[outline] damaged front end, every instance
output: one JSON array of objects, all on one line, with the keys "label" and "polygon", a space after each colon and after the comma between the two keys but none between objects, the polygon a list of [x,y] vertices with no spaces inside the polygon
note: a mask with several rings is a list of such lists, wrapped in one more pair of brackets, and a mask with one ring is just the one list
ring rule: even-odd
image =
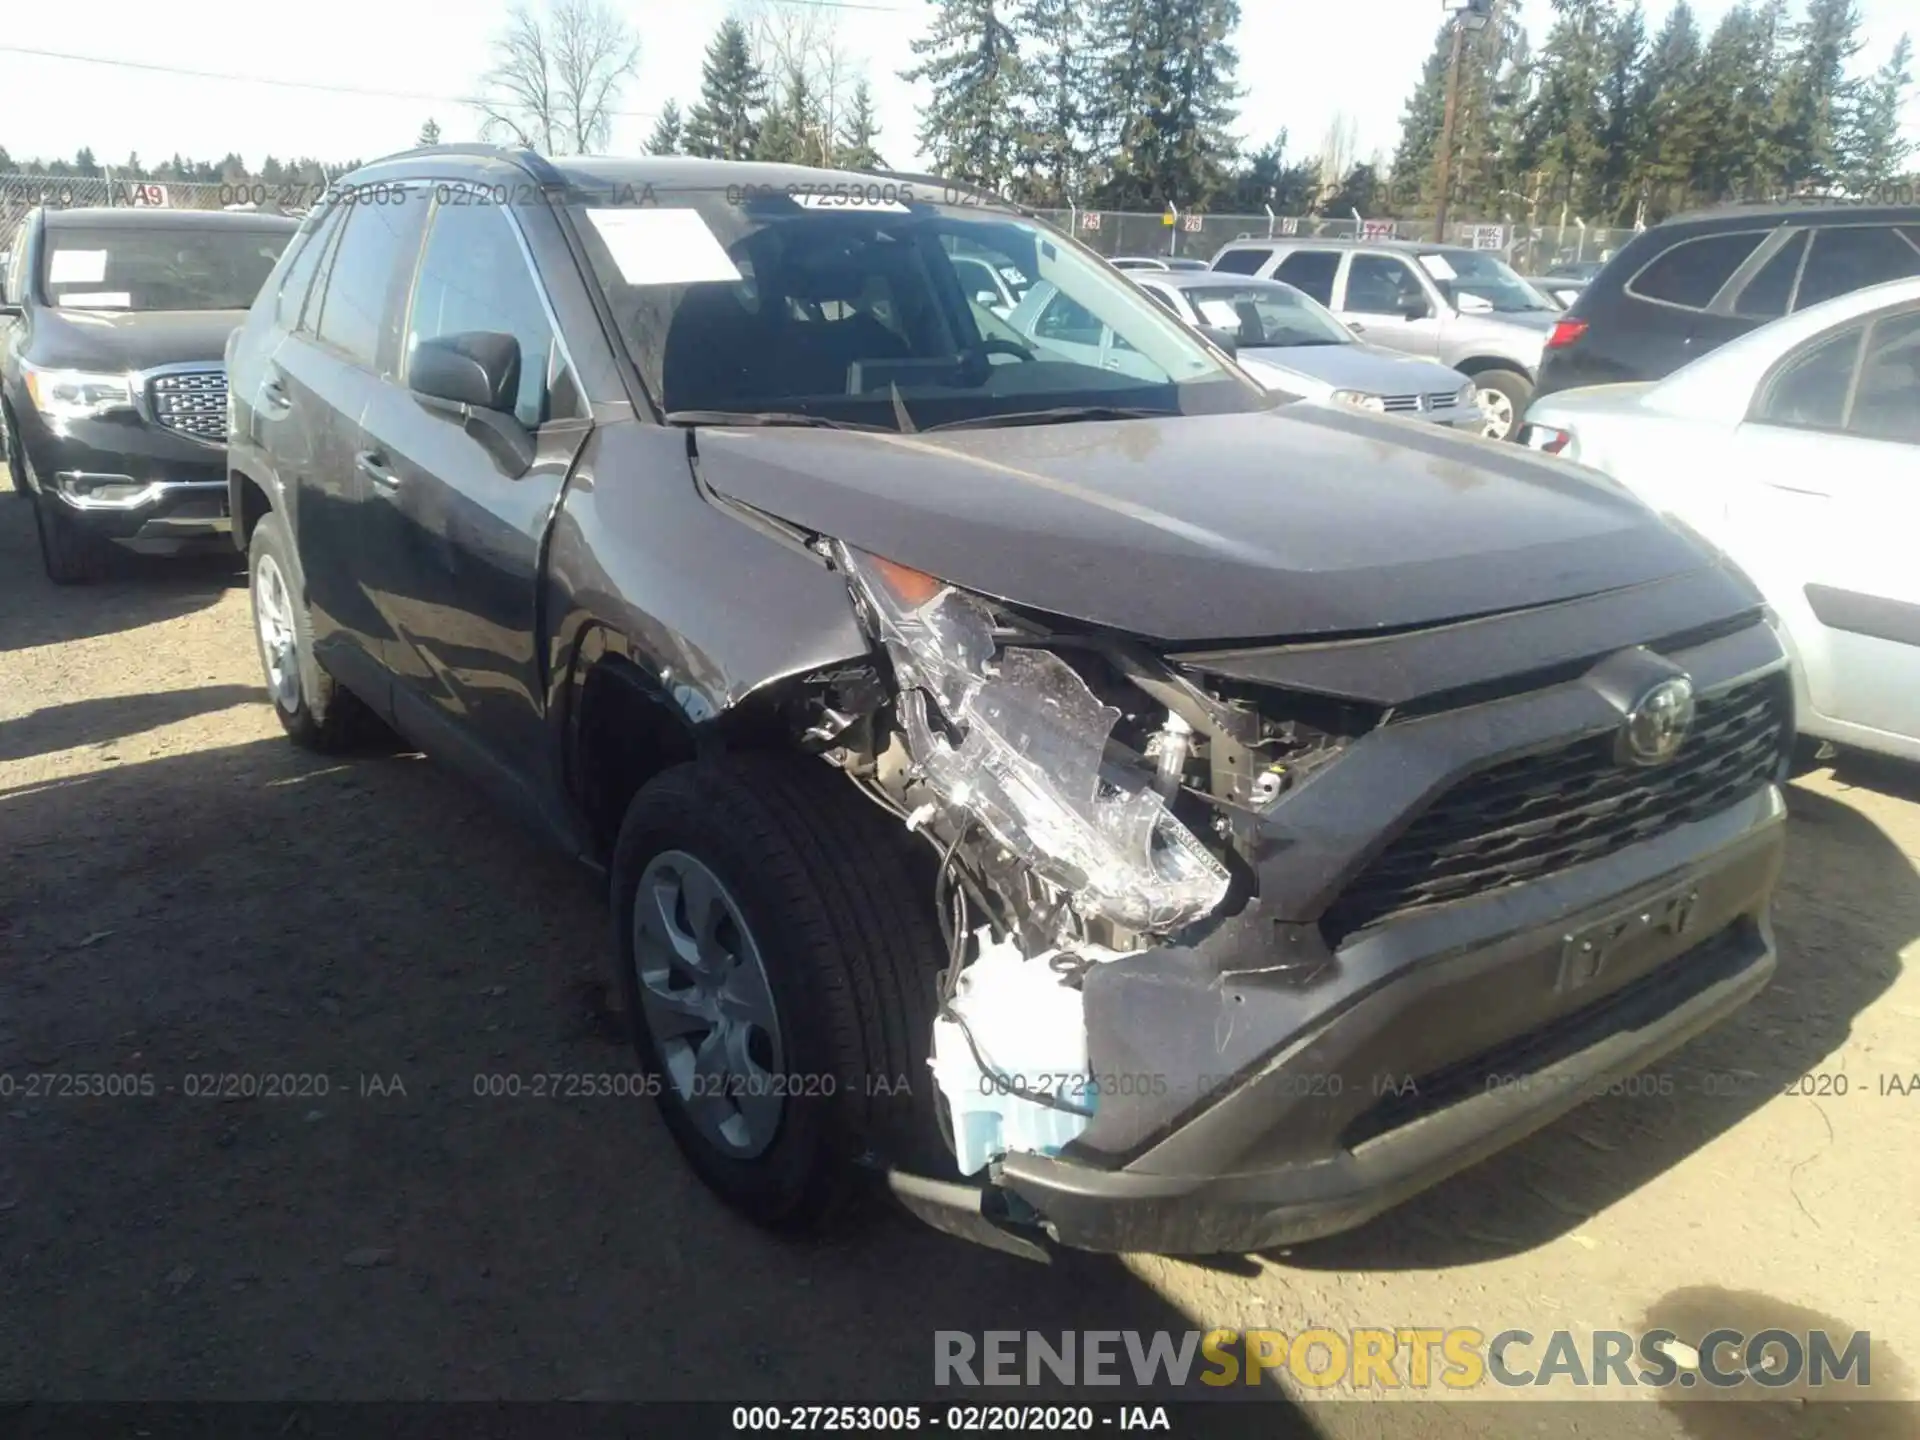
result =
[{"label": "damaged front end", "polygon": [[893,676],[843,677],[808,727],[812,743],[866,792],[934,846],[940,857],[934,899],[949,951],[931,1057],[960,1173],[972,1176],[1008,1150],[1054,1154],[1085,1129],[1097,1107],[1080,989],[1089,967],[1203,935],[1247,902],[1259,817],[1344,748],[1341,731],[1265,716],[1249,701],[1202,688],[1134,640],[1092,630],[1060,631],[998,604],[844,544],[821,542],[822,551],[846,576],[862,621]]}]

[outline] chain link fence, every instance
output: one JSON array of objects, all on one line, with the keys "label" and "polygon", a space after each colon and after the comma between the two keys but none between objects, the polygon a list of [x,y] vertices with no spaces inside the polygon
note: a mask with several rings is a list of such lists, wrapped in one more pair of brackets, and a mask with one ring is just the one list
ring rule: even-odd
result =
[{"label": "chain link fence", "polygon": [[[1135,213],[1070,209],[1038,212],[1104,256],[1182,256],[1209,261],[1220,248],[1234,240],[1269,238],[1433,238],[1432,220],[1371,220],[1255,215]],[[0,250],[15,224],[34,206],[154,206],[185,209],[237,209],[299,214],[319,196],[321,183],[246,180],[231,182],[130,181],[104,178],[0,175]],[[1499,252],[1522,274],[1542,274],[1557,265],[1605,260],[1636,232],[1571,226],[1531,226],[1459,220],[1448,225],[1448,242]]]},{"label": "chain link fence", "polygon": [[136,181],[91,177],[70,177],[0,173],[0,249],[4,249],[13,228],[35,205],[62,208],[93,207],[155,207],[202,210],[238,209],[275,213],[296,213],[304,209],[321,190],[320,183],[246,181],[224,182]]},{"label": "chain link fence", "polygon": [[[1397,220],[1249,215],[1131,213],[1075,210],[1039,211],[1054,224],[1071,231],[1087,246],[1107,256],[1179,256],[1209,261],[1225,244],[1244,239],[1433,239],[1432,219]],[[1531,226],[1469,220],[1448,222],[1447,242],[1501,253],[1522,274],[1540,274],[1558,265],[1606,260],[1638,232],[1571,225]]]}]

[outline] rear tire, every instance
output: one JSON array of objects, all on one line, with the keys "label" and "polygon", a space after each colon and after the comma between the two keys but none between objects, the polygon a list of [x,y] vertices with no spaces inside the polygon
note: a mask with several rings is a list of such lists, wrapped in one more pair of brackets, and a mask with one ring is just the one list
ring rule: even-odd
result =
[{"label": "rear tire", "polygon": [[44,570],[49,580],[58,585],[74,585],[90,583],[105,577],[110,568],[112,556],[110,543],[87,531],[72,519],[63,503],[44,494],[35,494],[30,497]]},{"label": "rear tire", "polygon": [[[944,952],[932,911],[930,879],[905,832],[821,762],[764,753],[698,761],[671,768],[641,789],[622,823],[611,870],[618,977],[640,1065],[656,1089],[662,1119],[696,1173],[719,1198],[764,1227],[786,1232],[818,1231],[844,1219],[861,1193],[861,1176],[891,1161],[919,1169],[952,1165],[939,1139],[927,1057]],[[709,1071],[733,1054],[749,1055],[779,1082],[778,1106],[716,1105]],[[771,1016],[753,1024],[735,1018],[744,1012]],[[686,1018],[711,1003],[712,1020]],[[752,1086],[752,1068],[742,1065],[740,1086]],[[716,937],[711,957],[701,937]]]},{"label": "rear tire", "polygon": [[1522,419],[1534,391],[1533,383],[1524,375],[1507,369],[1489,369],[1471,376],[1476,390],[1476,401],[1481,411],[1483,423],[1480,433],[1491,439],[1517,442],[1523,429]]},{"label": "rear tire", "polygon": [[256,522],[249,544],[249,586],[257,645],[270,698],[286,733],[297,745],[322,753],[336,753],[353,747],[379,728],[378,719],[366,705],[322,669],[314,659],[308,609],[298,582],[291,541],[279,516],[270,510]]}]

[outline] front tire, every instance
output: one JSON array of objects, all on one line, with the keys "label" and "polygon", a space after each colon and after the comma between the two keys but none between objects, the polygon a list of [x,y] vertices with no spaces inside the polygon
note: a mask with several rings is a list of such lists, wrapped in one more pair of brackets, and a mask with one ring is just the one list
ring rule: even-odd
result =
[{"label": "front tire", "polygon": [[4,455],[6,467],[13,493],[20,499],[30,499],[32,493],[27,484],[25,460],[10,407],[0,402],[0,431],[4,431]]},{"label": "front tire", "polygon": [[642,787],[623,822],[613,858],[614,941],[622,992],[640,1065],[654,1086],[665,1125],[697,1174],[721,1199],[761,1225],[787,1233],[827,1229],[851,1211],[862,1171],[890,1161],[920,1167],[943,1164],[927,1057],[943,950],[932,913],[931,888],[905,831],[821,762],[769,754],[728,757],[679,765]]},{"label": "front tire", "polygon": [[74,520],[62,503],[43,493],[30,495],[43,567],[49,580],[58,585],[77,585],[90,583],[106,577],[112,558],[110,543],[87,531]]},{"label": "front tire", "polygon": [[1482,421],[1481,434],[1488,438],[1503,441],[1517,441],[1523,427],[1521,421],[1534,390],[1532,382],[1519,372],[1502,369],[1481,371],[1472,377]]},{"label": "front tire", "polygon": [[269,510],[256,524],[249,543],[249,587],[258,649],[270,699],[287,735],[300,747],[332,754],[352,747],[373,728],[374,717],[364,704],[319,667],[314,659],[309,616],[298,582],[291,541],[279,516]]}]

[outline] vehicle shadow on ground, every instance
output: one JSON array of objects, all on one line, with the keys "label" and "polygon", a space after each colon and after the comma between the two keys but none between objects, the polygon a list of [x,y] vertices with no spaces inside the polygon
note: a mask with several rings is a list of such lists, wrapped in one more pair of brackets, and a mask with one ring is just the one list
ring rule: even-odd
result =
[{"label": "vehicle shadow on ground", "polygon": [[12,720],[0,720],[0,761],[17,761],[45,753],[107,743],[173,723],[251,702],[266,702],[266,692],[258,686],[210,685],[183,690],[98,698],[43,707]]},{"label": "vehicle shadow on ground", "polygon": [[30,500],[7,491],[0,491],[0,574],[8,578],[0,588],[0,651],[27,649],[126,631],[175,619],[216,603],[229,588],[245,583],[245,564],[238,553],[213,552],[179,557],[146,556],[116,549],[107,577],[88,585],[56,586],[46,579],[37,547]]},{"label": "vehicle shadow on ground", "polygon": [[[447,770],[411,756],[314,757],[265,739],[0,791],[0,853],[17,857],[0,908],[0,1068],[17,1075],[105,1077],[83,1094],[12,1093],[0,1108],[0,1395],[18,1398],[775,1399],[1023,1399],[1047,1392],[935,1390],[935,1331],[1187,1330],[1194,1323],[1116,1261],[1082,1256],[1052,1268],[972,1247],[879,1208],[852,1234],[814,1245],[776,1240],[733,1217],[690,1176],[646,1098],[595,1093],[632,1082],[631,1053],[605,1022],[606,918],[592,880],[505,821]],[[1140,1394],[1128,1383],[1099,1393],[1103,1401]]]},{"label": "vehicle shadow on ground", "polygon": [[1853,1018],[1891,986],[1901,970],[1900,951],[1920,933],[1920,880],[1913,863],[1871,819],[1811,789],[1796,784],[1787,790],[1790,815],[1787,862],[1774,910],[1781,961],[1773,984],[1746,1008],[1641,1074],[1638,1093],[1612,1094],[1590,1101],[1528,1140],[1468,1170],[1350,1234],[1275,1253],[1280,1263],[1306,1269],[1375,1270],[1429,1269],[1480,1261],[1548,1244],[1677,1164],[1823,1065],[1847,1040]]}]

